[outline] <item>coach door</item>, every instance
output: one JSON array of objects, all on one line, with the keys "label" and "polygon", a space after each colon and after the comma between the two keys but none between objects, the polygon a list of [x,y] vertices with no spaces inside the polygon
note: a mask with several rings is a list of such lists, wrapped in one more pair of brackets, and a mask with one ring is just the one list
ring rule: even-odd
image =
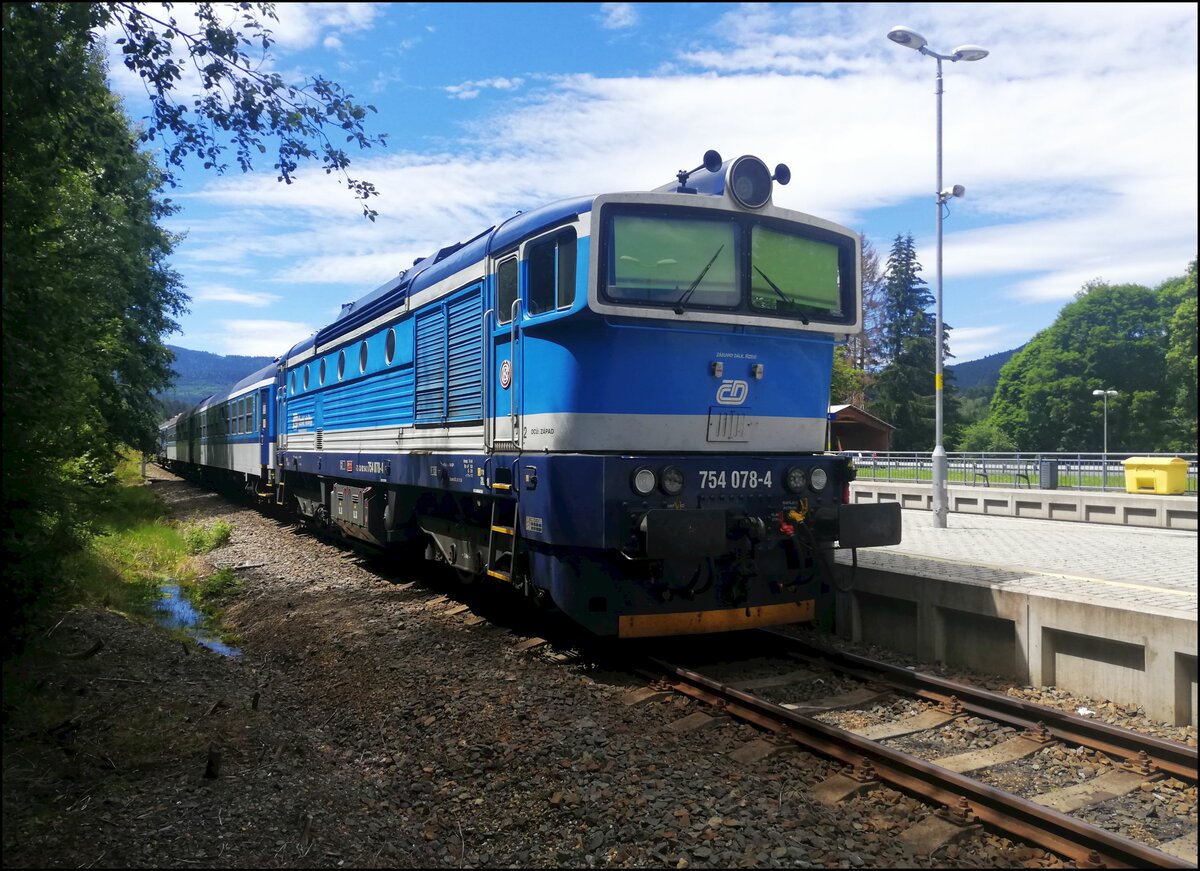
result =
[{"label": "coach door", "polygon": [[199,431],[199,425],[200,415],[206,412],[201,412],[188,417],[188,462],[199,465],[201,461]]},{"label": "coach door", "polygon": [[521,343],[520,338],[521,304],[519,293],[519,263],[516,250],[494,260],[493,273],[495,293],[494,312],[491,316],[492,348],[491,388],[489,394],[490,442],[499,449],[511,449],[520,447],[521,384],[522,370],[520,357]]},{"label": "coach door", "polygon": [[261,389],[258,393],[258,409],[257,422],[260,450],[260,465],[264,468],[271,466],[270,451],[271,447],[268,437],[268,418],[270,406],[270,387]]}]

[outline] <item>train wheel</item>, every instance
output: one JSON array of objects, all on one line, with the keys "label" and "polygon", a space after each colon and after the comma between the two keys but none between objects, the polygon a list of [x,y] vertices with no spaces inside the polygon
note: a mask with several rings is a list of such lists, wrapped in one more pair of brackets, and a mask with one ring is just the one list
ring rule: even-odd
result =
[{"label": "train wheel", "polygon": [[485,577],[484,572],[466,568],[455,565],[454,570],[461,584],[468,586],[475,583]]}]

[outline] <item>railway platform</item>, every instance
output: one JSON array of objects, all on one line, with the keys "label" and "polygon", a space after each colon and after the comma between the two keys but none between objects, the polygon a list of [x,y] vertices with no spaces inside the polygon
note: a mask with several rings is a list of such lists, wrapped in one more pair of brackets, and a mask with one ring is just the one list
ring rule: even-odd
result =
[{"label": "railway platform", "polygon": [[[948,508],[951,514],[961,513],[1171,529],[1197,530],[1200,501],[1196,494],[1160,495],[1145,493],[1128,493],[1117,487],[1106,490],[1041,489],[1026,487],[972,486],[952,482],[947,487]],[[903,508],[932,509],[932,488],[928,482],[892,481],[867,475],[860,469],[860,478],[852,484],[852,499],[856,502],[898,502]]]},{"label": "railway platform", "polygon": [[932,511],[903,510],[903,543],[894,546],[858,550],[856,568],[850,551],[837,551],[838,632],[856,641],[883,645],[926,660],[1014,677],[1030,685],[1053,686],[1078,694],[1141,706],[1153,718],[1177,725],[1197,723],[1197,532],[951,512],[946,529],[934,529]]}]

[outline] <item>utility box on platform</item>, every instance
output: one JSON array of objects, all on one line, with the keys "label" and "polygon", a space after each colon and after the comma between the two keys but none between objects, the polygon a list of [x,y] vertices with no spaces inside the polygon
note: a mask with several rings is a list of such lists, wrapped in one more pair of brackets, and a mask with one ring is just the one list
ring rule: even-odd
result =
[{"label": "utility box on platform", "polygon": [[1132,457],[1124,461],[1126,481],[1126,489],[1128,493],[1145,493],[1161,495],[1177,495],[1186,493],[1188,462],[1182,458]]},{"label": "utility box on platform", "polygon": [[1048,490],[1054,490],[1058,489],[1058,464],[1056,460],[1039,459],[1038,468],[1039,489]]}]

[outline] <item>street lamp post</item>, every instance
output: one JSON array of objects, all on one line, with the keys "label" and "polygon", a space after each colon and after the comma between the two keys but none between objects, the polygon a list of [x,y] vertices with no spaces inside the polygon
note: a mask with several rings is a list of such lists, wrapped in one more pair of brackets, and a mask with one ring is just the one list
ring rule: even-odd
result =
[{"label": "street lamp post", "polygon": [[960,184],[944,190],[942,175],[942,61],[976,61],[988,56],[988,51],[976,45],[962,45],[946,56],[930,49],[924,37],[909,27],[895,26],[887,33],[888,38],[897,44],[917,50],[922,54],[934,58],[937,64],[936,83],[937,110],[936,119],[936,226],[937,244],[935,344],[935,444],[932,455],[933,473],[932,504],[935,528],[946,528],[948,508],[947,483],[947,457],[943,442],[943,321],[942,266],[943,206],[951,197],[962,197],[966,189]]},{"label": "street lamp post", "polygon": [[1107,440],[1107,410],[1109,397],[1114,397],[1118,395],[1118,391],[1114,389],[1097,389],[1092,391],[1093,397],[1103,397],[1103,460],[1102,483],[1102,490],[1106,490],[1107,486],[1107,467],[1108,469],[1107,456],[1108,449]]}]

